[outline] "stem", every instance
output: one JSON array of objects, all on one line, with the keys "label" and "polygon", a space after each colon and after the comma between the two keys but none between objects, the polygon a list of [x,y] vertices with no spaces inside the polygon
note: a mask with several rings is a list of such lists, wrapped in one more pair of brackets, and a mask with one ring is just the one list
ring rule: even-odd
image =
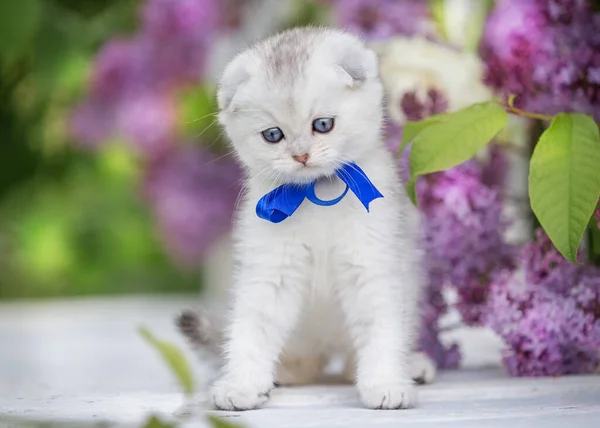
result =
[{"label": "stem", "polygon": [[510,113],[522,116],[540,120],[545,121],[552,121],[554,117],[530,112],[523,111],[513,106],[507,106],[506,111]]},{"label": "stem", "polygon": [[515,94],[510,94],[506,103],[500,102],[505,108],[507,112],[522,116],[540,120],[545,121],[552,121],[554,117],[541,114],[524,111],[515,107],[514,102],[517,97]]}]

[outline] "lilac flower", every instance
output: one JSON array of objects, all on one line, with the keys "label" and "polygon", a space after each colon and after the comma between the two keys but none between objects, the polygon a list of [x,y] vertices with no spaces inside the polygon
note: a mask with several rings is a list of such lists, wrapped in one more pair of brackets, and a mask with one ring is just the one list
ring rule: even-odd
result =
[{"label": "lilac flower", "polygon": [[219,25],[220,18],[220,9],[218,0],[151,0],[146,3],[143,13],[143,22],[142,33],[148,42],[146,48],[147,54],[153,63],[152,67],[159,77],[174,82],[180,81],[189,82],[194,82],[200,77],[205,63],[210,42]]},{"label": "lilac flower", "polygon": [[148,0],[142,12],[143,24],[143,29],[157,39],[168,38],[175,36],[188,39],[200,39],[211,35],[218,27],[220,17],[218,0]]},{"label": "lilac flower", "polygon": [[424,99],[422,100],[418,98],[416,92],[409,92],[405,94],[400,101],[401,108],[405,115],[407,120],[412,121],[420,120],[429,116],[444,113],[448,107],[448,102],[443,93],[437,90],[431,89],[428,90]]},{"label": "lilac flower", "polygon": [[592,266],[573,265],[563,259],[554,260],[555,249],[548,248],[548,238],[538,232],[538,240],[523,248],[524,274],[519,275],[506,272],[498,276],[491,287],[487,323],[507,344],[503,354],[504,363],[510,374],[517,376],[552,376],[566,374],[593,373],[600,365],[600,270]]},{"label": "lilac flower", "polygon": [[158,157],[168,149],[172,143],[175,124],[175,107],[173,101],[170,97],[149,93],[141,95],[129,97],[123,100],[118,106],[117,117],[117,128],[141,155],[152,158]]},{"label": "lilac flower", "polygon": [[526,273],[526,279],[529,283],[547,288],[554,291],[563,291],[562,287],[570,287],[578,282],[578,277],[581,271],[580,267],[565,260],[552,243],[549,238],[541,228],[536,231],[536,239],[524,245],[521,251],[521,257]]},{"label": "lilac flower", "polygon": [[206,249],[220,236],[230,228],[235,201],[239,193],[241,172],[229,157],[221,158],[199,147],[186,147],[162,157],[150,166],[144,185],[145,193],[157,219],[158,228],[168,250],[182,263],[196,263],[200,261]]},{"label": "lilac flower", "polygon": [[600,13],[594,12],[588,0],[499,0],[486,25],[482,53],[487,65],[487,81],[498,90],[518,95],[516,103],[519,108],[551,115],[563,111],[577,111],[592,115],[600,121],[600,24]]},{"label": "lilac flower", "polygon": [[[439,265],[429,263],[429,253],[427,259],[427,281],[421,306],[421,319],[417,344],[418,350],[424,352],[435,361],[437,366],[442,369],[450,369],[458,367],[461,358],[459,348],[456,343],[445,346],[440,339],[440,329],[439,320],[449,310],[443,294],[443,288],[445,281],[445,272]],[[405,114],[415,120],[425,117],[432,112],[437,104],[431,101],[443,98],[436,95],[428,97],[422,104],[414,93],[409,93],[402,98],[401,106]],[[396,155],[402,138],[402,127],[387,119],[385,128],[387,147]],[[410,144],[400,156],[400,170],[403,181],[408,181],[410,174],[409,164]],[[429,237],[429,229],[423,228],[422,233],[425,244],[425,249],[429,250],[427,243]],[[446,107],[442,107],[439,112],[443,111]]]},{"label": "lilac flower", "polygon": [[337,20],[341,25],[354,32],[369,39],[384,39],[396,35],[410,36],[417,35],[432,37],[434,33],[434,28],[431,22],[427,3],[420,0],[382,0],[378,1],[368,0],[333,0]]},{"label": "lilac flower", "polygon": [[[514,266],[514,248],[503,241],[503,232],[508,225],[502,218],[502,200],[497,186],[502,183],[506,165],[503,155],[497,147],[492,149],[490,162],[486,164],[473,160],[448,170],[421,177],[417,184],[417,196],[425,221],[424,245],[427,253],[430,270],[435,270],[443,282],[447,281],[457,290],[459,297],[457,307],[467,324],[480,324],[486,309],[488,286],[496,272]],[[422,119],[432,114],[443,113],[447,106],[446,98],[438,91],[429,91],[423,102],[413,93],[404,94],[400,102],[404,114],[412,120]],[[398,131],[391,127],[394,140],[398,141]],[[404,155],[404,162],[408,163],[408,150]],[[401,170],[408,169],[406,164]]]},{"label": "lilac flower", "polygon": [[[448,284],[455,288],[459,297],[457,308],[468,325],[482,324],[488,303],[489,284],[498,273],[514,264],[514,248],[503,241],[503,232],[507,225],[501,217],[502,203],[498,186],[502,183],[507,164],[500,148],[493,147],[489,163],[472,160],[447,171],[426,175],[417,182],[417,196],[424,219],[423,244],[427,255],[428,283],[422,308],[423,316],[419,339],[419,348],[435,360],[441,368],[455,367],[461,358],[456,344],[446,348],[439,341],[439,320],[448,310],[442,292],[443,285]],[[443,94],[437,91],[429,91],[425,97],[417,97],[415,93],[406,93],[400,100],[402,112],[411,120],[419,120],[434,114],[443,113],[448,106]],[[389,121],[387,125],[388,147],[395,153],[401,140],[402,129]],[[409,172],[409,146],[402,155],[400,161],[401,172],[405,181]]]},{"label": "lilac flower", "polygon": [[93,67],[89,97],[75,110],[70,127],[74,138],[84,145],[94,147],[109,137],[124,136],[134,149],[147,158],[158,156],[168,148],[175,135],[175,113],[172,99],[180,85],[198,82],[204,69],[210,40],[219,25],[219,2],[215,0],[148,0],[143,9],[141,31],[128,40],[111,40],[100,50]]},{"label": "lilac flower", "polygon": [[115,39],[107,42],[100,50],[95,60],[93,68],[92,77],[90,85],[90,95],[95,99],[103,101],[105,104],[109,102],[115,102],[128,94],[132,84],[138,76],[139,68],[136,63],[139,61],[139,45],[133,40],[121,40]]},{"label": "lilac flower", "polygon": [[487,186],[483,181],[483,166],[475,161],[470,161],[444,172],[431,174],[419,180],[417,184],[417,194],[419,205],[425,216],[426,237],[425,242],[429,264],[444,273],[445,278],[457,291],[459,297],[457,308],[461,313],[465,322],[471,325],[481,324],[486,308],[490,282],[498,272],[514,265],[514,248],[503,241],[503,232],[508,224],[502,219],[502,201],[497,189]]},{"label": "lilac flower", "polygon": [[69,132],[72,138],[78,143],[80,147],[95,148],[110,137],[114,126],[114,112],[102,102],[94,99],[90,99],[83,102],[74,110],[70,118],[69,125]]}]

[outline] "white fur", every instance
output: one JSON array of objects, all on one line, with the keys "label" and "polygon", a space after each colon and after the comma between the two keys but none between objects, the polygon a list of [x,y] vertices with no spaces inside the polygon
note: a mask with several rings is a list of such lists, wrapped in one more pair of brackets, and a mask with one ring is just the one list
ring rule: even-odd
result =
[{"label": "white fur", "polygon": [[[421,252],[417,244],[418,216],[400,184],[394,161],[381,140],[383,89],[378,77],[376,56],[352,35],[333,30],[297,29],[274,37],[240,54],[227,67],[219,88],[220,119],[249,178],[234,228],[236,269],[232,293],[231,317],[226,335],[225,358],[222,376],[213,386],[211,395],[218,409],[241,410],[256,408],[266,402],[276,377],[295,383],[308,381],[319,374],[329,355],[342,352],[357,364],[345,372],[354,374],[359,396],[366,407],[377,409],[407,408],[415,405],[415,393],[411,376],[411,357],[421,283]],[[305,182],[317,179],[316,192],[322,200],[337,197],[345,185],[333,175],[336,168],[349,160],[357,163],[385,197],[372,202],[369,213],[351,192],[336,206],[324,207],[305,201],[293,215],[278,225],[259,219],[255,212],[257,200],[284,182]],[[335,116],[335,128],[328,134],[312,133],[312,120],[326,116]],[[267,144],[259,132],[276,125],[282,129],[286,138],[278,144]],[[292,155],[310,154],[307,166],[292,160]]]}]

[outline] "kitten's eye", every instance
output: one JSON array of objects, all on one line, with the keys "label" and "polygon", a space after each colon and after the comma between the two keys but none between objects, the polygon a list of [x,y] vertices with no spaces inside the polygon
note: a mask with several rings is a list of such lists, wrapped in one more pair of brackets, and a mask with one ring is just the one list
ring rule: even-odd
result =
[{"label": "kitten's eye", "polygon": [[319,118],[313,121],[313,131],[320,133],[327,133],[331,131],[333,129],[334,125],[334,118],[330,117],[326,117],[322,118]]},{"label": "kitten's eye", "polygon": [[261,133],[264,140],[270,143],[277,143],[281,141],[284,137],[284,135],[280,128],[276,127],[275,127],[262,131]]}]

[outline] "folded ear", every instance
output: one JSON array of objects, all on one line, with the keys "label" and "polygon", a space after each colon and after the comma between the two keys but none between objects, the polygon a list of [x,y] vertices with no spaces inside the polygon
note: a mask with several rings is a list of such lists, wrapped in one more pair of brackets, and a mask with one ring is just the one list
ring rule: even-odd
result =
[{"label": "folded ear", "polygon": [[361,44],[356,43],[352,43],[343,47],[337,62],[337,67],[344,79],[350,87],[355,87],[370,79],[378,77],[378,58],[376,53]]},{"label": "folded ear", "polygon": [[233,99],[239,88],[249,77],[246,60],[246,56],[242,54],[232,60],[225,69],[219,83],[217,95],[218,106],[221,111],[228,109]]}]

